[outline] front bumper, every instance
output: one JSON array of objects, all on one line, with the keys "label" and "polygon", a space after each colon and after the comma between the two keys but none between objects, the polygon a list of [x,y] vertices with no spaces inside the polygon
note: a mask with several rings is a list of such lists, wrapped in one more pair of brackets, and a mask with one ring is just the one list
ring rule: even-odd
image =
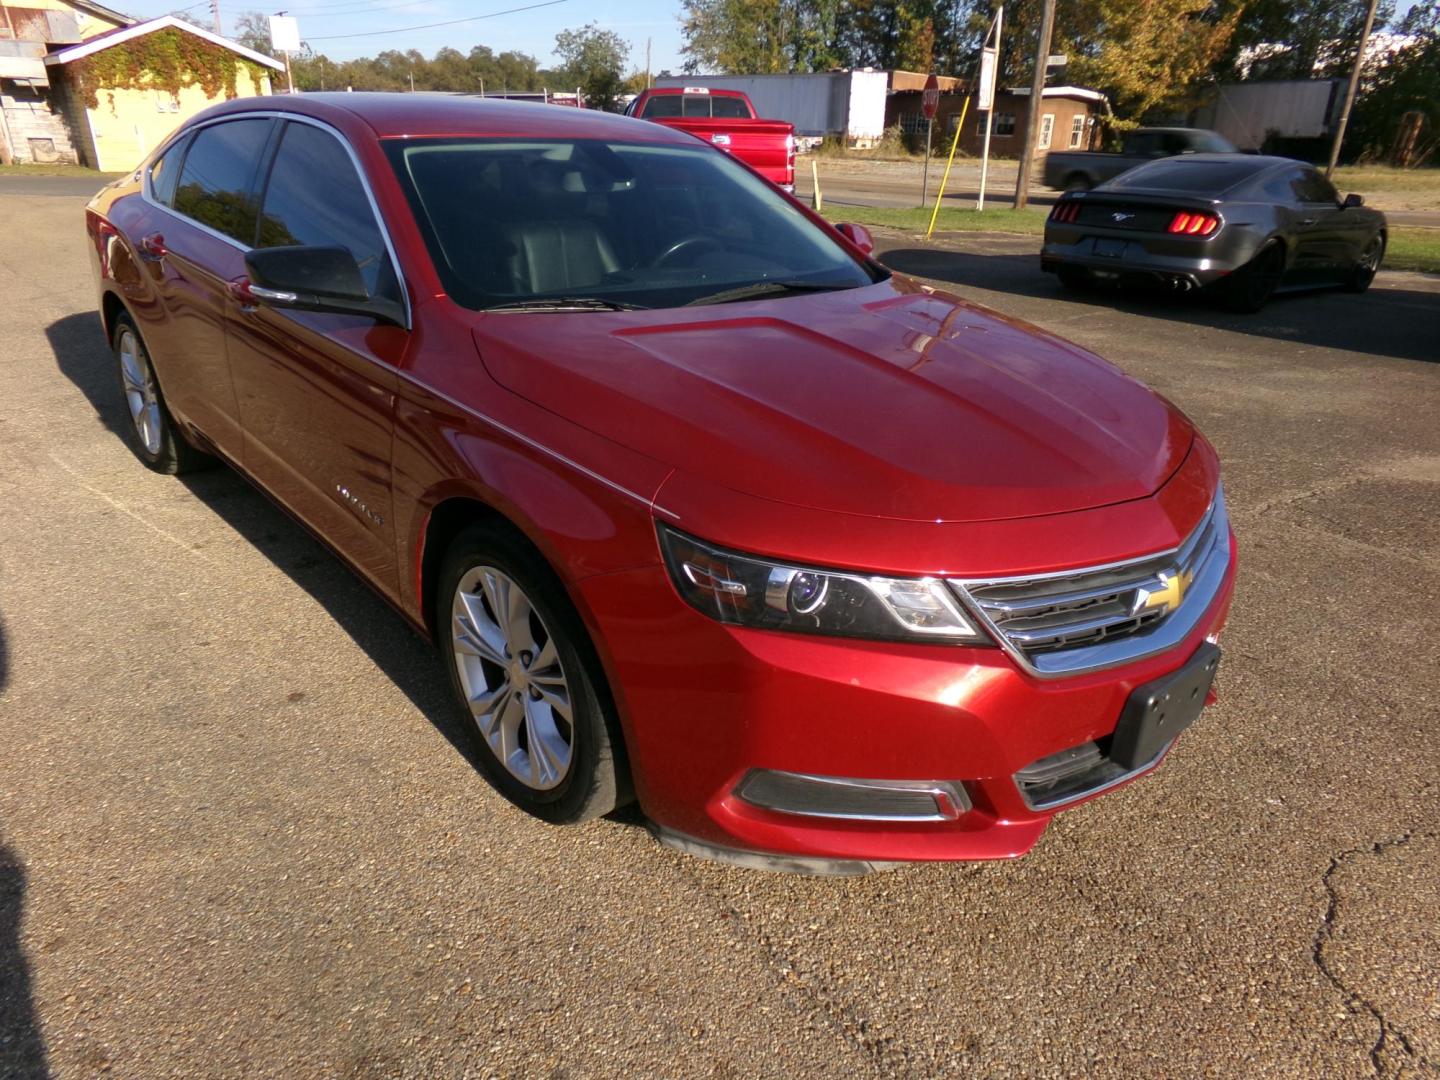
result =
[{"label": "front bumper", "polygon": [[[1167,652],[1112,669],[1047,680],[1027,673],[1000,648],[859,641],[723,626],[683,603],[660,565],[596,577],[579,582],[621,713],[637,794],[661,838],[680,847],[746,863],[832,871],[901,861],[1009,858],[1032,848],[1052,815],[1155,768],[1165,751],[1129,771],[1097,769],[1091,788],[1081,779],[1061,800],[1037,800],[1023,788],[1024,770],[1071,750],[1108,742],[1134,689],[1180,668],[1224,623],[1233,589],[1233,553],[1222,585],[1187,636]],[[935,788],[935,813],[907,819],[781,812],[774,797],[754,798],[756,770],[807,777],[902,781],[906,799]]]}]

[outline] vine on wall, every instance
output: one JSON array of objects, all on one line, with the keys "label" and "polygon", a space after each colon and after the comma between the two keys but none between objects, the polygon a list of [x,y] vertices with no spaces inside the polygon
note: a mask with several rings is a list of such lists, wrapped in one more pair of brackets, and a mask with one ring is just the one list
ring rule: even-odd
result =
[{"label": "vine on wall", "polygon": [[265,68],[203,38],[172,28],[167,28],[110,47],[73,62],[70,67],[84,103],[90,108],[98,108],[98,93],[102,90],[130,89],[163,91],[177,97],[185,86],[198,85],[208,97],[236,98],[238,73],[243,69],[249,76],[258,94],[268,73]]}]

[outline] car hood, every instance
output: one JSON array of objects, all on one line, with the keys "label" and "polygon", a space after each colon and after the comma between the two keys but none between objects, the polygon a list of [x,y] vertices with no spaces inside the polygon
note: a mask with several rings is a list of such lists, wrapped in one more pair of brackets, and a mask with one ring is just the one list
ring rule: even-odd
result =
[{"label": "car hood", "polygon": [[763,499],[850,514],[927,521],[973,521],[1055,514],[1146,497],[1156,491],[1183,461],[1194,435],[1189,422],[1169,403],[1109,364],[1052,334],[897,277],[860,290],[698,308],[616,313],[480,315],[473,331],[486,370],[505,388],[587,429],[690,474]]}]

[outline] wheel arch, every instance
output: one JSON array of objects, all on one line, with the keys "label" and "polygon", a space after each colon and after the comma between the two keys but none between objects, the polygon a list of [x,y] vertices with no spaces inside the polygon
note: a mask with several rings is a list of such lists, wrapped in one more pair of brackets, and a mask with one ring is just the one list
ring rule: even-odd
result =
[{"label": "wheel arch", "polygon": [[117,321],[121,314],[129,316],[133,325],[135,318],[117,291],[110,289],[106,289],[102,292],[100,315],[106,338],[107,344],[113,341]]},{"label": "wheel arch", "polygon": [[572,590],[553,559],[522,525],[490,501],[473,492],[465,491],[442,496],[430,509],[420,527],[416,546],[415,585],[421,623],[433,642],[440,643],[440,627],[436,625],[436,593],[446,552],[465,530],[477,524],[498,525],[529,550],[550,573],[574,611],[588,639],[575,645],[593,658],[596,678],[595,691],[617,721],[613,733],[622,805],[633,797],[627,742],[627,720],[620,709],[612,669],[612,661],[588,605]]}]

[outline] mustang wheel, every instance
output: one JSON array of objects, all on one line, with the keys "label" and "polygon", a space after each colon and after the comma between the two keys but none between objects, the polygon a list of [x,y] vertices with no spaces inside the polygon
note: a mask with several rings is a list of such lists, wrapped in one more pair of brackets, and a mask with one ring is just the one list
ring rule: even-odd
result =
[{"label": "mustang wheel", "polygon": [[1095,280],[1088,270],[1078,267],[1061,265],[1056,271],[1057,277],[1063,287],[1073,290],[1083,290],[1091,288],[1095,285]]},{"label": "mustang wheel", "polygon": [[579,822],[603,815],[625,800],[625,771],[615,752],[620,741],[594,653],[581,621],[548,568],[508,531],[479,525],[461,534],[446,557],[436,598],[437,643],[447,660],[452,688],[462,706],[468,732],[487,779],[509,800],[537,817],[558,824]]},{"label": "mustang wheel", "polygon": [[1226,283],[1224,298],[1227,307],[1234,311],[1253,314],[1263,308],[1280,284],[1284,271],[1284,252],[1280,245],[1272,242],[1264,247],[1250,262],[1230,276]]},{"label": "mustang wheel", "polygon": [[132,447],[142,462],[155,471],[167,474],[177,474],[207,467],[214,463],[214,458],[192,447],[177,430],[167,408],[147,352],[130,318],[122,314],[116,322],[112,345],[118,368],[120,383],[131,422],[129,433]]},{"label": "mustang wheel", "polygon": [[1373,281],[1383,258],[1385,247],[1385,238],[1378,233],[1367,245],[1358,262],[1344,284],[1346,291],[1362,293],[1368,289]]}]

